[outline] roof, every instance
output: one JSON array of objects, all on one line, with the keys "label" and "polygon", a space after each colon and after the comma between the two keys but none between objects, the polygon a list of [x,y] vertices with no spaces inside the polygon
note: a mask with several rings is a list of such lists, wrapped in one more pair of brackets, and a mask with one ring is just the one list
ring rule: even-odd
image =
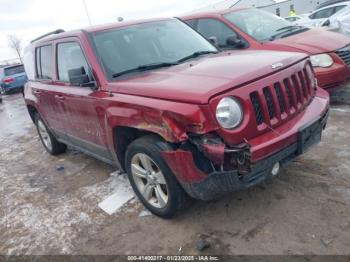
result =
[{"label": "roof", "polygon": [[58,39],[77,36],[83,34],[84,32],[93,33],[97,32],[111,29],[127,27],[130,26],[144,23],[161,21],[174,19],[172,18],[154,18],[152,19],[132,20],[128,21],[118,22],[99,25],[89,27],[76,30],[68,31],[49,35],[37,40],[38,41],[34,40],[33,44],[37,43],[41,43]]},{"label": "roof", "polygon": [[198,12],[193,13],[182,16],[180,17],[183,19],[191,18],[195,17],[199,17],[216,14],[217,15],[223,15],[232,12],[234,12],[242,10],[251,9],[251,7],[242,7],[240,8],[232,8],[217,10],[210,10],[206,11]]},{"label": "roof", "polygon": [[0,66],[1,69],[5,69],[14,67],[19,66],[23,66],[23,64],[19,64],[21,63],[17,64],[14,64],[10,65]]}]

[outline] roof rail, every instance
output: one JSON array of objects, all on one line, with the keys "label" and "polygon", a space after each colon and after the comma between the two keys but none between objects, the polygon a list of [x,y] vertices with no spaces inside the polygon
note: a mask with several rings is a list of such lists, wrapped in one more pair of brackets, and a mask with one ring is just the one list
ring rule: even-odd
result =
[{"label": "roof rail", "polygon": [[46,37],[50,35],[57,34],[59,34],[65,32],[65,31],[61,29],[57,29],[57,30],[50,32],[41,36],[37,38],[36,38],[29,43],[32,43]]}]

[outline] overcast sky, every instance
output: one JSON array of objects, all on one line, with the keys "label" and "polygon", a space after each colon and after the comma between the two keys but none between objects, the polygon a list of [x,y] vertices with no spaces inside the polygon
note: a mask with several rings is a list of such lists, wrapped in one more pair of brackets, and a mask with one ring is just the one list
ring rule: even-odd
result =
[{"label": "overcast sky", "polygon": [[[8,48],[7,34],[14,34],[21,38],[24,46],[28,44],[30,40],[47,32],[60,28],[68,30],[90,26],[84,9],[83,0],[0,0],[0,61],[8,59],[16,58],[16,53]],[[120,15],[126,19],[145,18],[155,16],[172,16],[196,9],[219,1],[217,0],[86,0],[87,5],[92,23],[97,24],[115,22]]]},{"label": "overcast sky", "polygon": [[[24,47],[33,39],[48,32],[58,29],[68,30],[81,28],[89,26],[89,24],[84,7],[83,0],[0,0],[0,61],[16,58],[16,53],[8,47],[7,35],[13,34],[19,37],[22,41]],[[223,1],[223,0],[84,0],[86,1],[91,20],[93,25],[117,21],[117,18],[121,16],[127,19],[146,18],[155,16],[160,17],[174,16],[194,10],[208,5]],[[224,0],[233,2],[235,0]]]}]

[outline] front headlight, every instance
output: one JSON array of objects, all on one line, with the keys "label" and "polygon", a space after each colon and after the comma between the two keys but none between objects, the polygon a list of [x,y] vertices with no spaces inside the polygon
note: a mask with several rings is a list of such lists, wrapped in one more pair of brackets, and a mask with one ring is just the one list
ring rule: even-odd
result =
[{"label": "front headlight", "polygon": [[318,54],[320,55],[316,55],[310,56],[313,67],[323,67],[323,68],[332,66],[334,62],[331,56],[327,54]]},{"label": "front headlight", "polygon": [[232,129],[238,126],[241,122],[243,118],[243,113],[241,107],[239,103],[235,98],[229,97],[224,97],[226,98],[222,98],[217,106],[216,111],[216,118],[219,123],[223,128],[228,129]]}]

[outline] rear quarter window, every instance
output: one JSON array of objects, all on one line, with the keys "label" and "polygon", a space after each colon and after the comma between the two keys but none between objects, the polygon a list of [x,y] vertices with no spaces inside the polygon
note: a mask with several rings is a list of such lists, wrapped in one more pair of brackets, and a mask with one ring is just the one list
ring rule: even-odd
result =
[{"label": "rear quarter window", "polygon": [[34,57],[33,50],[28,48],[29,49],[25,49],[24,54],[24,65],[27,76],[29,80],[34,80],[35,78],[35,61]]}]

